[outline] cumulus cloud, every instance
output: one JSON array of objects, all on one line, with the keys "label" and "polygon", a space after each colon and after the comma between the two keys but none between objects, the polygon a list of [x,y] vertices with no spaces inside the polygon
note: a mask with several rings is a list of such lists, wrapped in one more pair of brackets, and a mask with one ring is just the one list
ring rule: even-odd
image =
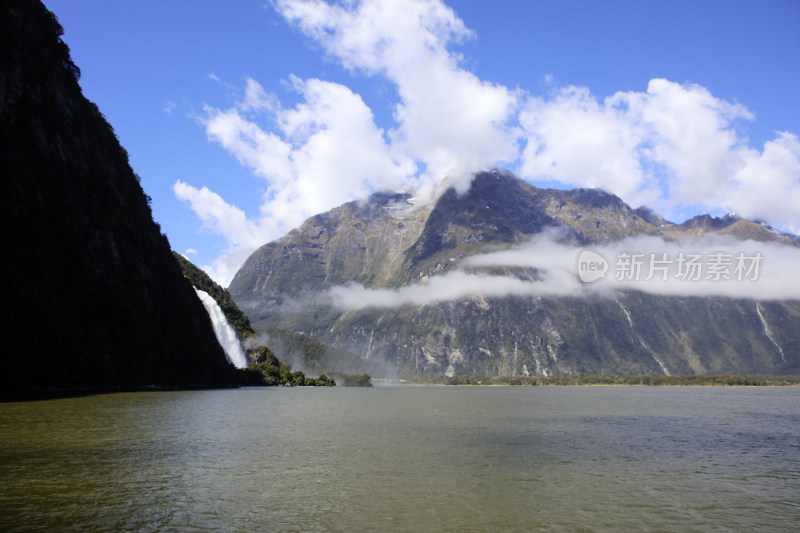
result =
[{"label": "cumulus cloud", "polygon": [[800,141],[796,135],[781,131],[776,139],[766,142],[762,153],[750,148],[742,150],[742,163],[729,183],[721,187],[715,200],[718,205],[726,205],[736,210],[740,215],[750,218],[760,218],[782,226],[796,234],[800,229],[800,215],[797,208],[800,203]]},{"label": "cumulus cloud", "polygon": [[[292,76],[293,87],[304,99],[293,108],[284,109],[253,80],[248,80],[245,101],[238,107],[226,110],[210,109],[204,122],[208,136],[237,157],[241,163],[266,180],[268,185],[261,208],[265,223],[274,239],[296,226],[308,217],[348,201],[366,196],[375,189],[396,189],[408,184],[415,167],[408,159],[393,157],[380,129],[375,125],[371,111],[359,96],[343,85],[316,79],[302,80]],[[255,118],[245,113],[252,108],[268,114],[268,122],[276,125],[274,131],[265,131]]]},{"label": "cumulus cloud", "polygon": [[[589,249],[607,262],[605,276],[586,284],[579,277],[579,259],[584,249],[561,244],[542,234],[517,248],[469,257],[462,262],[459,270],[433,277],[423,282],[395,289],[367,289],[355,283],[330,288],[325,296],[330,304],[344,311],[353,311],[372,307],[393,308],[405,305],[428,305],[446,301],[515,296],[519,297],[594,296],[615,298],[622,291],[636,291],[659,295],[684,296],[714,296],[760,300],[800,299],[800,284],[797,279],[796,267],[800,262],[800,248],[782,245],[708,236],[677,242],[667,242],[657,237],[638,237]],[[480,269],[499,267],[533,269],[537,272],[536,279],[484,273]]]},{"label": "cumulus cloud", "polygon": [[572,185],[603,188],[617,194],[633,205],[648,205],[669,216],[675,215],[683,205],[698,205],[710,210],[732,210],[751,218],[762,218],[795,232],[800,226],[800,215],[790,202],[800,197],[800,142],[795,134],[781,132],[760,151],[751,147],[737,129],[743,121],[754,120],[753,114],[743,106],[714,97],[706,88],[696,85],[684,85],[662,79],[650,80],[647,92],[619,92],[600,102],[586,88],[570,87],[562,89],[552,98],[530,97],[518,117],[528,140],[521,157],[521,173],[529,179],[553,179]]},{"label": "cumulus cloud", "polygon": [[225,235],[234,246],[257,246],[263,240],[263,233],[259,226],[248,219],[242,210],[225,202],[219,195],[211,191],[206,186],[199,189],[179,180],[173,186],[173,191],[178,199],[187,201],[206,227],[213,232]]},{"label": "cumulus cloud", "polygon": [[653,190],[644,190],[648,183],[644,169],[639,160],[639,146],[642,134],[637,125],[626,119],[624,111],[611,105],[599,103],[586,88],[569,87],[562,90],[551,100],[533,97],[528,100],[519,117],[520,123],[527,135],[527,143],[522,153],[521,175],[535,179],[554,179],[563,183],[608,190],[625,198],[640,197],[653,201],[655,195]]},{"label": "cumulus cloud", "polygon": [[517,158],[517,130],[510,124],[516,111],[520,95],[503,86],[484,81],[459,66],[459,57],[446,47],[474,36],[451,9],[438,0],[371,0],[333,5],[317,0],[278,0],[275,5],[285,17],[322,45],[328,53],[350,69],[374,75],[383,75],[396,84],[400,100],[395,106],[394,117],[398,125],[388,133],[395,149],[424,164],[431,178],[449,177],[462,189],[468,188],[470,172],[502,161],[511,162]]},{"label": "cumulus cloud", "polygon": [[269,224],[255,222],[249,219],[241,209],[226,202],[217,194],[205,187],[199,189],[179,180],[173,186],[173,192],[177,198],[187,202],[208,231],[224,236],[228,244],[226,251],[211,264],[201,266],[214,280],[226,286],[232,279],[239,267],[256,248],[272,237]]},{"label": "cumulus cloud", "polygon": [[[188,202],[207,228],[225,237],[231,247],[226,254],[237,252],[234,257],[221,258],[213,272],[219,277],[222,264],[229,265],[240,257],[244,258],[258,246],[278,238],[313,215],[354,199],[365,197],[374,190],[399,189],[413,183],[414,165],[407,159],[395,159],[383,137],[383,132],[375,125],[371,111],[359,96],[343,85],[315,79],[303,81],[292,77],[293,87],[303,98],[294,108],[284,109],[273,95],[268,94],[256,81],[248,78],[244,98],[236,106],[225,110],[208,107],[202,121],[209,138],[222,146],[255,174],[265,180],[267,185],[258,217],[248,218],[245,213],[205,187],[199,189],[178,180],[173,187],[176,197]],[[263,128],[257,119],[265,115],[267,122],[275,125],[273,132]],[[227,285],[237,267],[225,267],[231,274],[217,280]]]},{"label": "cumulus cloud", "polygon": [[678,221],[697,212],[685,213],[686,205],[716,213],[733,210],[749,218],[761,218],[790,232],[800,229],[800,174],[800,139],[790,132],[780,132],[760,149],[750,146],[741,126],[755,117],[745,106],[719,99],[703,86],[651,79],[645,91],[619,92],[601,100],[584,87],[556,88],[551,76],[545,76],[552,95],[538,96],[484,80],[463,67],[454,47],[475,35],[442,0],[366,0],[331,3],[321,0],[272,0],[272,6],[292,25],[319,45],[328,58],[361,77],[379,77],[393,83],[393,123],[380,128],[362,97],[346,85],[318,79],[300,79],[288,73],[288,87],[299,95],[299,103],[287,107],[256,80],[247,79],[238,101],[225,108],[206,106],[200,121],[210,139],[265,181],[259,213],[246,214],[214,192],[178,181],[174,188],[177,197],[188,202],[207,228],[222,235],[229,243],[228,256],[217,258],[215,272],[231,272],[218,282],[226,285],[235,270],[234,262],[247,250],[282,236],[310,216],[378,190],[415,190],[419,199],[433,198],[449,185],[465,192],[474,170],[507,165],[531,181],[554,180],[568,186],[597,187],[615,193],[634,206],[645,205]]},{"label": "cumulus cloud", "polygon": [[517,158],[517,130],[510,123],[518,106],[519,94],[504,87],[484,81],[459,66],[459,58],[446,47],[472,35],[453,11],[438,0],[408,1],[369,1],[332,5],[319,1],[275,1],[275,7],[291,22],[320,44],[328,54],[347,68],[369,75],[382,75],[397,85],[399,100],[394,107],[395,127],[387,132],[376,126],[372,112],[360,97],[344,85],[316,79],[303,80],[290,75],[290,85],[301,95],[301,102],[291,109],[283,108],[278,98],[252,79],[247,80],[242,99],[227,110],[208,106],[201,120],[209,138],[236,157],[239,162],[268,183],[258,218],[248,219],[214,193],[179,182],[174,187],[178,198],[188,201],[206,226],[224,236],[234,251],[252,245],[252,236],[257,235],[261,244],[284,234],[308,217],[377,190],[417,190],[420,198],[432,198],[441,188],[442,178],[466,191],[474,170]]}]

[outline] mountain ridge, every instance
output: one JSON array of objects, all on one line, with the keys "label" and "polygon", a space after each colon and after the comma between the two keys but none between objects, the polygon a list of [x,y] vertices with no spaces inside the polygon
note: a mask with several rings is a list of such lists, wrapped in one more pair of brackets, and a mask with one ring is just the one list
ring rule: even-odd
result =
[{"label": "mountain ridge", "polygon": [[765,228],[763,224],[732,217],[721,219],[700,216],[681,225],[670,223],[648,210],[634,210],[613,194],[591,189],[561,190],[536,188],[505,170],[476,173],[471,189],[460,195],[451,189],[427,206],[412,204],[406,194],[381,194],[360,202],[351,202],[314,217],[279,240],[267,244],[251,255],[236,275],[229,289],[235,301],[250,317],[256,330],[275,327],[301,333],[326,344],[393,364],[401,374],[497,376],[566,374],[635,374],[790,373],[800,371],[800,303],[692,296],[662,296],[625,290],[616,296],[525,296],[485,297],[474,295],[418,304],[408,303],[378,307],[363,305],[348,310],[335,307],[328,296],[332,287],[362,287],[352,299],[412,290],[423,293],[453,280],[446,274],[468,271],[495,275],[489,281],[505,278],[526,282],[541,280],[542,272],[527,267],[480,267],[470,263],[470,259],[494,251],[509,250],[536,235],[546,235],[558,244],[588,248],[638,235],[675,243],[707,234],[797,246],[797,237]]}]

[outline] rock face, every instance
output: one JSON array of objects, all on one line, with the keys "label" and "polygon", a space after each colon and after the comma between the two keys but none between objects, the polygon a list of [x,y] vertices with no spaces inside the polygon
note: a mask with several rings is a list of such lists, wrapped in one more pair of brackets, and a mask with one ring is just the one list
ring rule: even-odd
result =
[{"label": "rock face", "polygon": [[5,389],[56,388],[108,388],[154,386],[215,386],[233,383],[233,371],[215,337],[207,314],[173,257],[167,240],[153,220],[148,201],[113,131],[95,105],[84,98],[77,82],[79,72],[60,37],[63,32],[55,16],[37,1],[10,0],[0,8],[0,188],[0,233],[5,253],[0,265],[4,287],[0,299],[0,388]]},{"label": "rock face", "polygon": [[[463,374],[476,376],[595,373],[643,374],[784,373],[800,372],[800,304],[796,302],[761,302],[712,297],[658,296],[630,291],[611,297],[539,296],[463,297],[437,303],[343,311],[324,296],[329,288],[355,282],[369,289],[394,289],[422,283],[461,268],[468,257],[514,246],[545,230],[556,231],[559,242],[582,246],[616,241],[629,236],[648,235],[669,239],[705,230],[751,239],[796,245],[796,238],[743,219],[702,217],[677,227],[645,209],[633,210],[617,197],[598,190],[540,190],[509,173],[498,170],[476,174],[469,192],[460,196],[450,189],[434,205],[418,208],[406,194],[377,194],[362,202],[352,202],[307,220],[300,228],[256,251],[239,270],[229,289],[236,303],[249,315],[257,331],[273,326],[303,333],[321,342],[393,364],[401,374]],[[516,267],[493,273],[519,279],[537,280],[536,270]]]}]

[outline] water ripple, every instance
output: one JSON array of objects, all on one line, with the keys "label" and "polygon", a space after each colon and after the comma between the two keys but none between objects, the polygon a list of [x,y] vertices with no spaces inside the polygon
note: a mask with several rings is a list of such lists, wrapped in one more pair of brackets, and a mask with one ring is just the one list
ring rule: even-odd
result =
[{"label": "water ripple", "polygon": [[793,531],[800,518],[800,389],[740,389],[617,387],[565,388],[509,388],[398,387],[369,389],[263,389],[106,395],[41,402],[0,404],[0,531],[130,531],[608,531],[631,530],[731,531],[750,530]]}]

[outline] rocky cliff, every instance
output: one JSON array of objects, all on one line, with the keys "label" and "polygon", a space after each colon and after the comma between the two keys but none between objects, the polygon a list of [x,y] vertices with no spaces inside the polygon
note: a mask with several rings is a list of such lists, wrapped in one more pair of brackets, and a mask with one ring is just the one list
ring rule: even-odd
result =
[{"label": "rocky cliff", "polygon": [[[633,210],[617,197],[602,191],[539,189],[503,170],[478,173],[466,195],[447,190],[433,205],[419,206],[406,194],[376,194],[361,202],[352,202],[312,218],[280,240],[264,245],[245,262],[229,288],[233,298],[250,317],[256,330],[276,327],[304,333],[315,339],[371,359],[385,360],[405,374],[497,376],[597,373],[639,374],[790,373],[800,371],[800,304],[795,301],[763,301],[707,296],[666,296],[629,289],[604,293],[574,294],[551,279],[548,293],[497,292],[498,283],[507,281],[523,288],[546,278],[546,271],[522,264],[500,266],[477,262],[477,258],[517,247],[536,238],[575,249],[612,243],[635,236],[648,237],[666,243],[706,233],[742,240],[797,246],[797,238],[756,222],[730,217],[701,217],[676,225],[645,209]],[[487,282],[468,293],[458,289],[459,282]],[[552,246],[535,248],[532,253],[546,256],[556,250]],[[446,295],[436,299],[430,297],[435,291]]]},{"label": "rocky cliff", "polygon": [[3,287],[0,299],[0,388],[5,390],[39,388],[107,388],[157,386],[218,386],[235,382],[234,373],[214,335],[209,318],[171,253],[168,241],[152,218],[149,202],[129,164],[127,154],[97,107],[83,96],[78,83],[79,70],[71,61],[57,18],[38,1],[9,0],[0,7],[0,201],[0,238],[4,251],[0,271]]}]

